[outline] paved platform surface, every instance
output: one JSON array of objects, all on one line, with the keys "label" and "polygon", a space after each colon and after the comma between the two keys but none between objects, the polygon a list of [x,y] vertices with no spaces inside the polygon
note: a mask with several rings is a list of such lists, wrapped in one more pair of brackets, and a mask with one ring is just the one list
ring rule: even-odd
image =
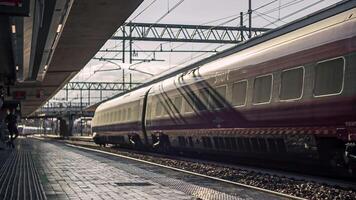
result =
[{"label": "paved platform surface", "polygon": [[190,199],[277,199],[276,196],[265,194],[204,178],[154,166],[147,164],[108,155],[97,152],[87,151],[68,146],[62,143],[28,138],[22,139],[17,140],[16,150],[0,150],[0,199],[105,199],[137,199],[141,200],[148,199],[175,199],[179,200]]}]

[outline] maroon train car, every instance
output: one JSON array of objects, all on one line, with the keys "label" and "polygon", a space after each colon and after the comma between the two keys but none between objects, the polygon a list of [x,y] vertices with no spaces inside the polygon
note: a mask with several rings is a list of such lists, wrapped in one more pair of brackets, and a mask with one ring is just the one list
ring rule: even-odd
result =
[{"label": "maroon train car", "polygon": [[[344,165],[352,170],[355,157],[356,125],[356,17],[355,2],[351,1],[325,10],[288,25],[278,30],[279,36],[273,31],[262,36],[267,39],[252,40],[237,47],[235,52],[220,56],[208,62],[199,65],[188,71],[104,103],[98,107],[95,114],[92,128],[95,135],[94,139],[98,143],[118,144],[138,147],[147,146],[164,150],[170,149],[253,158],[268,158],[272,160],[288,160],[300,162],[316,161],[334,165]],[[305,22],[305,25],[293,30],[291,26]],[[333,15],[325,17],[326,12]],[[311,19],[319,20],[307,23]]]}]

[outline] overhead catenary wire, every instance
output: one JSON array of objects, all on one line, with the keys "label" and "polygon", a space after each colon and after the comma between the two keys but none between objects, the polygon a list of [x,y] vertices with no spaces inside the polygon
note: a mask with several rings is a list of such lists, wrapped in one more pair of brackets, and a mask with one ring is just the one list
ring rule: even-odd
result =
[{"label": "overhead catenary wire", "polygon": [[[256,11],[255,13],[259,16],[267,21],[272,24],[277,26],[276,22],[274,22],[271,20],[265,17],[265,16],[270,17],[270,16],[260,13]],[[277,19],[278,22],[280,19]]]},{"label": "overhead catenary wire", "polygon": [[141,11],[131,19],[130,20],[130,21],[134,21],[135,19],[141,15],[154,4],[157,0],[153,0],[152,2],[143,9],[141,10],[143,11]]},{"label": "overhead catenary wire", "polygon": [[[159,18],[158,18],[154,24],[157,24],[159,22],[174,10],[185,1],[183,0],[181,0],[175,4],[172,8],[168,8],[167,12],[164,14]],[[153,49],[156,50],[161,47],[162,44],[163,44],[165,43],[160,43],[156,48]],[[144,58],[146,59],[152,56],[154,54],[152,53],[148,55]]]},{"label": "overhead catenary wire", "polygon": [[[283,9],[287,8],[294,5],[298,4],[306,0],[291,0],[293,1],[285,2],[287,3],[280,5],[282,6],[275,7],[273,8],[260,13],[264,15],[268,15],[270,14],[278,11],[279,12]],[[261,16],[255,15],[251,18],[254,19]],[[254,9],[253,12],[254,13],[260,9]],[[249,19],[245,18],[244,21],[244,23]]]},{"label": "overhead catenary wire", "polygon": [[172,8],[168,8],[167,12],[159,18],[158,18],[154,24],[158,23],[159,22],[171,12],[184,2],[184,0],[181,0],[175,4]]},{"label": "overhead catenary wire", "polygon": [[[221,23],[217,25],[212,27],[213,28],[220,26],[226,25],[227,24],[233,21],[240,19],[241,15],[240,17],[240,14],[237,14],[233,15],[230,16],[237,16],[233,18]],[[278,1],[279,0],[273,0],[269,2],[260,6],[255,9],[252,10],[255,11],[261,9],[274,3]],[[248,15],[248,13],[245,13],[244,12],[243,17]],[[203,23],[206,24],[211,23],[209,22],[205,22],[207,23]],[[223,19],[225,18],[220,18]],[[214,21],[216,21],[215,19]]]},{"label": "overhead catenary wire", "polygon": [[[320,0],[312,4],[306,6],[291,13],[283,17],[282,18],[275,21],[276,22],[290,17],[303,11],[305,11],[305,10],[315,6],[325,1],[326,0]],[[264,28],[270,26],[272,23],[265,25]]]}]

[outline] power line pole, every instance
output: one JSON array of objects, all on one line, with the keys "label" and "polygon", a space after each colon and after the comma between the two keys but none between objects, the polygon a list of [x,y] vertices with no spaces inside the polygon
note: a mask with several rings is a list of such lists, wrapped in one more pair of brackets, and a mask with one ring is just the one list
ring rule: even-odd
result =
[{"label": "power line pole", "polygon": [[252,7],[251,9],[252,5],[251,0],[249,0],[249,7],[248,11],[249,19],[249,33],[248,37],[251,38],[252,36],[252,29],[251,31],[252,25]]},{"label": "power line pole", "polygon": [[[240,12],[240,27],[242,28],[244,26],[243,23],[243,12]],[[241,30],[240,32],[241,38],[241,40],[244,40],[244,34],[243,36],[244,32],[244,31]]]}]

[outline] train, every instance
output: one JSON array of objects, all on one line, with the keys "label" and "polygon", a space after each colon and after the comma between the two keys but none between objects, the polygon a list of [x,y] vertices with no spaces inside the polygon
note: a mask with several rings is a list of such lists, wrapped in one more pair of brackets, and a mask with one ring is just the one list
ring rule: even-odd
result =
[{"label": "train", "polygon": [[356,149],[355,145],[356,139],[356,14],[355,1],[343,1],[343,2],[271,31],[194,65],[188,70],[156,83],[142,87],[103,103],[96,109],[92,124],[93,139],[98,144],[114,144],[140,149],[156,149],[160,151],[194,152],[222,156],[231,156],[238,158],[261,159],[301,163],[319,163],[334,167],[345,167],[351,174],[355,172]]},{"label": "train", "polygon": [[[44,128],[33,126],[19,125],[18,127],[18,131],[20,136],[25,136],[37,134],[41,134],[44,133]],[[46,128],[47,133],[48,132],[50,132],[53,130],[50,128]]]}]

